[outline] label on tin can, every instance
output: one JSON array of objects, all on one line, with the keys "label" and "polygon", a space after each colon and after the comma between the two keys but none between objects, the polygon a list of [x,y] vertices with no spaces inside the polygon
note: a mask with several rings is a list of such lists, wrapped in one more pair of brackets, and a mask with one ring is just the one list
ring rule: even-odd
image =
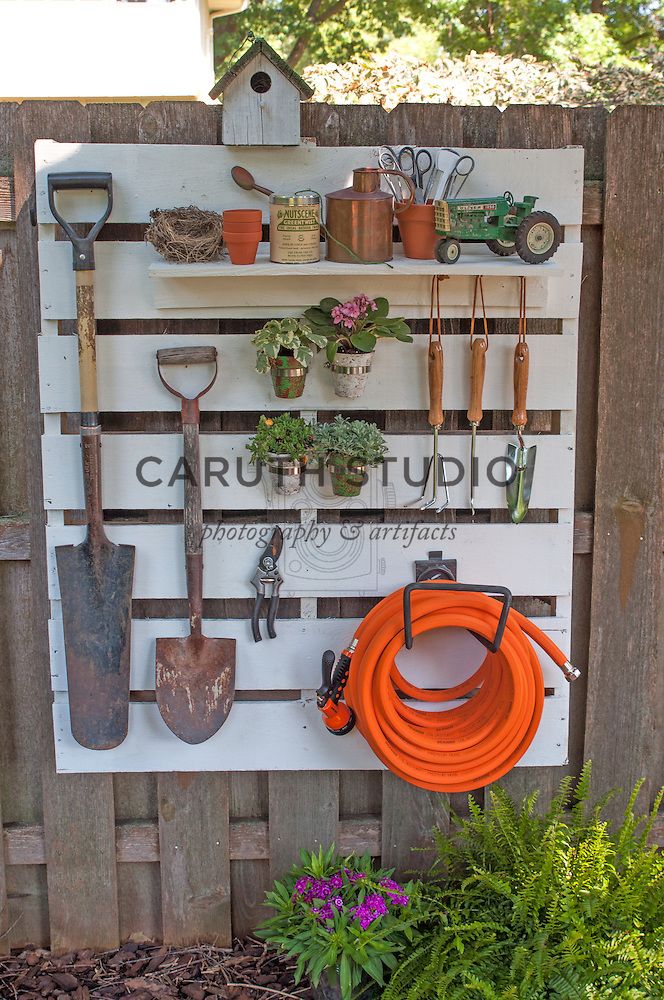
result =
[{"label": "label on tin can", "polygon": [[[299,205],[271,203],[270,208],[270,259],[274,262],[289,264],[316,262],[320,260],[320,203]],[[289,201],[297,201],[296,196]]]}]

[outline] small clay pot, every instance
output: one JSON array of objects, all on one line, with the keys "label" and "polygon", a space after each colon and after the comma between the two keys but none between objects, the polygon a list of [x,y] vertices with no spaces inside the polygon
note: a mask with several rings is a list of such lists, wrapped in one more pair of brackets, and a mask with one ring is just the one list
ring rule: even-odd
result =
[{"label": "small clay pot", "polygon": [[366,481],[366,465],[348,456],[336,454],[330,457],[327,464],[330,472],[333,495],[341,497],[355,497],[360,495],[361,489]]},{"label": "small clay pot", "polygon": [[434,259],[434,248],[438,238],[435,231],[434,214],[434,205],[413,205],[396,215],[405,256],[414,259]]},{"label": "small clay pot", "polygon": [[296,494],[301,490],[302,475],[304,466],[302,462],[292,460],[290,456],[272,453],[268,455],[267,465],[275,491],[284,495],[291,495]]},{"label": "small clay pot", "polygon": [[262,211],[259,209],[237,209],[235,210],[225,210],[223,213],[223,224],[233,225],[235,223],[252,223],[258,227],[262,227]]},{"label": "small clay pot", "polygon": [[277,398],[288,399],[294,399],[302,396],[304,389],[307,372],[307,368],[301,365],[295,358],[281,355],[276,358],[269,360],[274,391]]},{"label": "small clay pot", "polygon": [[333,373],[334,389],[335,395],[344,398],[356,399],[360,397],[364,392],[374,356],[374,352],[355,354],[337,351],[334,361],[329,365]]},{"label": "small clay pot", "polygon": [[229,233],[238,235],[243,234],[257,234],[262,237],[262,226],[253,222],[241,223],[243,222],[227,222],[224,227],[224,234]]},{"label": "small clay pot", "polygon": [[256,256],[260,240],[260,236],[255,234],[229,234],[224,232],[224,241],[229,253],[231,263],[238,265],[251,265],[255,263]]}]

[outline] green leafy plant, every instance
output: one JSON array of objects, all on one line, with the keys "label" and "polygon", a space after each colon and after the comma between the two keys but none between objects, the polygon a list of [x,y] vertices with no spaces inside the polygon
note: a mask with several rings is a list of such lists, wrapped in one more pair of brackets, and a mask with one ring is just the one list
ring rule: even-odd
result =
[{"label": "green leafy plant", "polygon": [[326,346],[327,338],[319,331],[315,330],[306,322],[300,318],[286,318],[282,319],[271,319],[252,336],[252,343],[257,349],[256,371],[263,375],[269,371],[270,361],[280,356],[293,357],[304,367],[308,367],[316,351]]},{"label": "green leafy plant", "polygon": [[621,826],[612,831],[603,817],[603,804],[589,805],[590,765],[585,766],[577,787],[567,778],[546,814],[536,812],[537,793],[531,794],[517,807],[502,789],[490,793],[490,807],[483,810],[469,798],[470,817],[456,820],[452,835],[437,833],[438,860],[433,874],[437,882],[435,917],[418,945],[396,970],[384,994],[384,1000],[460,1000],[474,997],[498,1000],[647,1000],[664,997],[664,856],[647,842],[662,797],[661,793],[650,816],[637,819],[633,811],[640,784],[634,789]]},{"label": "green leafy plant", "polygon": [[313,427],[301,417],[295,417],[286,412],[274,418],[261,415],[256,432],[247,445],[254,463],[266,462],[270,454],[287,455],[291,461],[305,462],[313,444]]},{"label": "green leafy plant", "polygon": [[398,957],[414,942],[418,911],[412,884],[402,886],[391,878],[392,870],[374,869],[371,857],[341,857],[332,845],[326,852],[321,847],[317,853],[301,852],[301,865],[293,867],[285,880],[276,882],[265,903],[276,912],[258,930],[258,936],[296,960],[296,979],[298,983],[306,972],[316,986],[325,972],[330,985],[339,985],[344,1000],[364,995],[367,986],[372,982],[384,984],[385,975],[397,967]]},{"label": "green leafy plant", "polygon": [[374,466],[383,461],[387,446],[384,436],[376,424],[362,420],[354,420],[338,414],[332,422],[316,424],[314,428],[314,445],[313,449],[315,456],[323,461],[333,460],[337,456],[369,466]]},{"label": "green leafy plant", "polygon": [[317,305],[309,308],[303,313],[314,331],[325,338],[327,361],[332,363],[338,350],[350,353],[369,353],[373,351],[379,338],[390,338],[405,342],[413,342],[409,326],[403,318],[389,317],[389,301],[382,297],[373,300],[362,294],[343,303],[333,297],[325,298]]}]

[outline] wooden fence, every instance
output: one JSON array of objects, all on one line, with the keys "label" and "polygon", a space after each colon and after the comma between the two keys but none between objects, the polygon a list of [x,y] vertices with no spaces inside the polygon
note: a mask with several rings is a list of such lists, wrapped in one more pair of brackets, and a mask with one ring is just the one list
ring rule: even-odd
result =
[{"label": "wooden fence", "polygon": [[[46,623],[48,619],[36,353],[39,315],[35,229],[31,217],[35,139],[51,138],[66,142],[219,143],[221,109],[175,102],[140,105],[27,102],[0,105],[0,581],[0,831],[0,951],[30,943],[64,950],[78,946],[112,947],[132,934],[184,944],[201,940],[225,941],[250,929],[260,917],[262,895],[272,876],[282,873],[301,847],[334,841],[344,850],[367,850],[400,869],[414,866],[408,848],[424,842],[434,821],[445,828],[451,806],[462,811],[465,799],[423,793],[381,772],[92,775],[56,775],[54,765]],[[576,773],[584,757],[592,757],[597,791],[646,777],[641,804],[648,805],[664,778],[664,702],[662,574],[664,461],[662,448],[664,365],[664,259],[660,238],[664,201],[660,170],[664,157],[664,107],[624,107],[609,115],[601,108],[513,107],[508,109],[405,105],[388,114],[378,107],[340,107],[303,105],[302,134],[325,146],[387,142],[488,147],[585,146],[584,259],[580,326],[572,659],[584,672],[572,692],[569,769]],[[503,782],[516,794],[538,787],[545,801],[565,770],[561,768],[520,768]],[[219,616],[246,614],[244,602],[219,602]],[[113,320],[100,322],[99,335],[126,332]],[[154,320],[132,323],[132,332],[156,333]],[[218,333],[218,321],[197,322],[199,333]]]}]

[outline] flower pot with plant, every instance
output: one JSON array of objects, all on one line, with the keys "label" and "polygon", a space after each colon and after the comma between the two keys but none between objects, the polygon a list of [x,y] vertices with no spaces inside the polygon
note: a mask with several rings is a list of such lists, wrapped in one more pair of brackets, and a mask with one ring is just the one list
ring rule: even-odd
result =
[{"label": "flower pot with plant", "polygon": [[303,394],[308,367],[316,351],[326,346],[327,338],[322,331],[315,330],[308,322],[301,318],[270,319],[251,339],[257,350],[256,371],[262,374],[271,373],[275,395],[279,398],[293,399],[299,397]]},{"label": "flower pot with plant", "polygon": [[326,463],[330,471],[333,491],[334,495],[344,497],[358,496],[366,480],[366,469],[377,465],[383,461],[388,447],[383,436],[376,424],[362,420],[354,420],[337,414],[333,422],[317,424],[314,428],[314,453],[321,461]]},{"label": "flower pot with plant", "polygon": [[255,434],[250,440],[247,446],[251,453],[253,463],[262,463],[268,467],[276,492],[290,496],[300,491],[303,470],[313,443],[313,428],[302,418],[293,416],[287,412],[273,418],[261,416]]},{"label": "flower pot with plant", "polygon": [[409,326],[403,318],[389,316],[389,301],[382,297],[372,300],[362,293],[343,303],[333,298],[325,298],[319,304],[306,310],[304,315],[314,331],[325,335],[327,362],[333,372],[335,395],[345,398],[359,398],[364,391],[378,339],[389,338],[412,343]]},{"label": "flower pot with plant", "polygon": [[384,985],[385,979],[397,965],[399,956],[411,947],[416,935],[415,926],[419,909],[413,904],[413,884],[402,886],[391,878],[392,870],[374,869],[371,857],[343,857],[336,855],[333,845],[325,853],[321,847],[317,853],[302,852],[302,865],[293,867],[284,881],[276,882],[266,897],[266,903],[275,913],[259,928],[258,936],[297,960],[296,981],[300,981],[305,973],[311,978],[317,1000],[353,1000],[357,997],[369,998],[372,984]]}]

